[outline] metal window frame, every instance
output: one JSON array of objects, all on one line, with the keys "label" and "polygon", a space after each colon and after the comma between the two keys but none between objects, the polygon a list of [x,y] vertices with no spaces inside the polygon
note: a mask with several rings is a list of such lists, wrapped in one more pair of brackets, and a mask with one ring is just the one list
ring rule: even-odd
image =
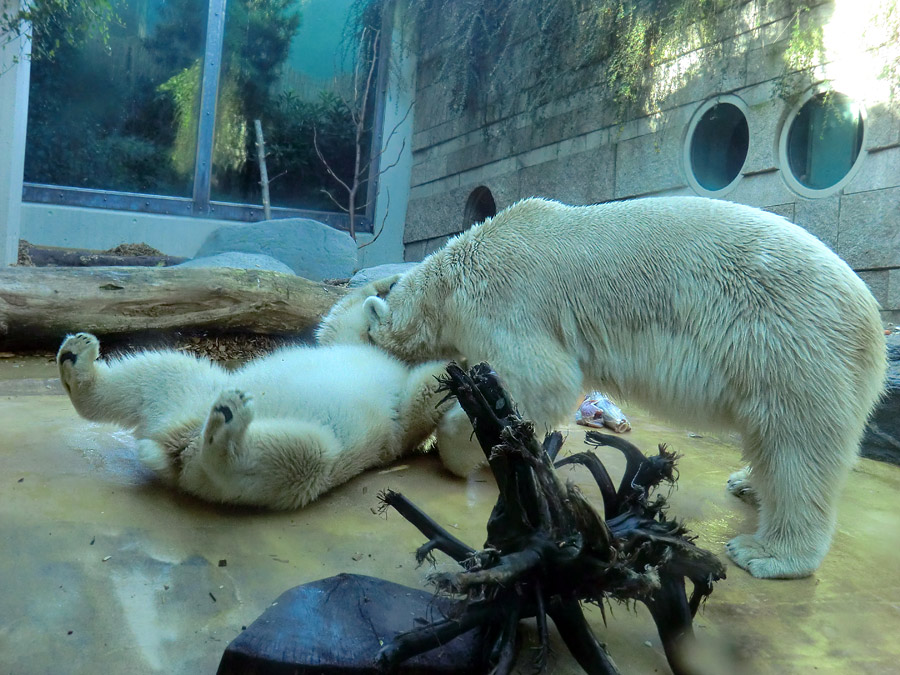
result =
[{"label": "metal window frame", "polygon": [[[227,0],[208,0],[207,28],[201,80],[200,108],[192,198],[54,185],[28,182],[23,183],[23,202],[181,216],[257,223],[265,218],[262,205],[211,201],[212,157],[220,74],[223,52]],[[367,206],[365,212],[357,216],[356,230],[360,233],[372,233],[380,157],[375,149],[380,148],[386,78],[386,56],[382,53],[382,62],[378,67],[375,108],[376,112],[371,141],[373,162],[369,170],[370,179],[367,185]],[[299,217],[315,219],[341,230],[349,231],[349,218],[344,212],[272,206],[270,214],[273,219]]]}]

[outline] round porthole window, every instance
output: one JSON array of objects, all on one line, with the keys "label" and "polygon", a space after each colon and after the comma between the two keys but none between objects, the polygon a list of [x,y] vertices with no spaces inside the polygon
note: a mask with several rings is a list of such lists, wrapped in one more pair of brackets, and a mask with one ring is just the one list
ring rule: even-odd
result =
[{"label": "round porthole window", "polygon": [[780,156],[785,178],[794,190],[805,196],[821,196],[835,192],[851,178],[858,166],[863,145],[865,128],[863,110],[848,96],[835,92],[819,92],[811,95],[790,114],[780,142]]},{"label": "round porthole window", "polygon": [[708,195],[719,195],[733,187],[739,180],[748,154],[749,144],[749,129],[746,116],[746,105],[736,96],[723,96],[707,102],[696,112],[688,129],[685,151],[686,173],[690,184],[698,193]]},{"label": "round porthole window", "polygon": [[464,213],[464,225],[467,227],[473,224],[482,222],[488,218],[495,216],[497,212],[495,201],[490,190],[484,186],[479,186],[472,191],[467,200]]}]

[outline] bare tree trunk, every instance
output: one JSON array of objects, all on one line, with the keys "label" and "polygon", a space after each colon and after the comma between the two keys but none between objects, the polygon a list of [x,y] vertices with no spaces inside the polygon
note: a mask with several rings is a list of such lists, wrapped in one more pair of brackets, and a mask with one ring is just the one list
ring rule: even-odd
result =
[{"label": "bare tree trunk", "polygon": [[254,123],[256,138],[256,146],[260,172],[260,181],[262,201],[264,212],[264,216],[266,220],[271,220],[271,211],[269,187],[269,180],[266,161],[265,146],[261,121],[257,119]]},{"label": "bare tree trunk", "polygon": [[288,335],[309,331],[346,291],[298,277],[275,272],[224,268],[145,268],[141,267],[47,268],[11,267],[0,270],[0,349],[34,349],[57,346],[66,333],[81,330],[91,331],[101,336],[137,335],[142,333],[191,329]]}]

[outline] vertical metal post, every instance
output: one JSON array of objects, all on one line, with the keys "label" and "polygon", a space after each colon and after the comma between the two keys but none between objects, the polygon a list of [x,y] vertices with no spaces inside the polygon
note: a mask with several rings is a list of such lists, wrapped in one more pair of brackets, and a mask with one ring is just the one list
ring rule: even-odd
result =
[{"label": "vertical metal post", "polygon": [[[13,40],[14,33],[4,33],[0,27],[0,159],[0,242],[0,266],[12,265],[17,262],[20,233],[28,101],[29,97],[31,41],[25,36],[31,32],[23,25],[21,34]],[[27,9],[29,5],[19,0],[0,0],[0,15],[15,14],[21,9]]]},{"label": "vertical metal post", "polygon": [[196,215],[207,215],[210,209],[210,191],[216,108],[220,72],[222,63],[226,9],[226,0],[209,0],[205,50],[201,78],[201,91],[193,192],[193,204],[192,213]]},{"label": "vertical metal post", "polygon": [[381,18],[379,52],[376,56],[378,60],[376,76],[376,93],[370,143],[370,162],[368,177],[365,219],[371,223],[373,233],[378,229],[375,225],[376,200],[378,195],[383,144],[388,139],[384,139],[384,130],[386,91],[388,86],[395,7],[395,2],[391,0],[383,4]]}]

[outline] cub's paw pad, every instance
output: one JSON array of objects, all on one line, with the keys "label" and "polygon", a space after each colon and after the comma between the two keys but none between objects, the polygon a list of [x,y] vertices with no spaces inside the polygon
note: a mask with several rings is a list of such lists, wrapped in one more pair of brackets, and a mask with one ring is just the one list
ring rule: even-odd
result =
[{"label": "cub's paw pad", "polygon": [[734,563],[747,571],[756,578],[796,578],[808,576],[813,573],[818,566],[818,561],[799,556],[785,555],[781,553],[775,553],[754,535],[747,534],[737,536],[726,544],[727,553]]},{"label": "cub's paw pad", "polygon": [[73,366],[80,366],[95,361],[99,356],[99,342],[96,337],[88,333],[79,333],[77,334],[68,336],[60,347],[57,357],[57,361],[60,366],[67,362],[71,362]]},{"label": "cub's paw pad", "polygon": [[216,441],[215,436],[220,433],[234,433],[244,429],[253,418],[250,394],[237,390],[231,390],[221,393],[212,406],[206,426],[206,438],[209,443]]},{"label": "cub's paw pad", "polygon": [[752,484],[751,477],[751,467],[745,467],[745,468],[732,474],[728,479],[726,489],[733,495],[750,504],[758,504],[758,496]]}]

